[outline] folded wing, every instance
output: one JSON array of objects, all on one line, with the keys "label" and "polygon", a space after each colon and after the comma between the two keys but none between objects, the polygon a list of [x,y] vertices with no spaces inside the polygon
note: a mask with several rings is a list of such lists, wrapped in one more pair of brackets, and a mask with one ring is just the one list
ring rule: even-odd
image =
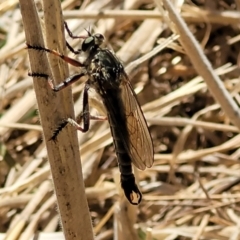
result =
[{"label": "folded wing", "polygon": [[128,142],[125,143],[128,152],[134,165],[139,169],[144,170],[147,166],[149,169],[152,165],[154,160],[153,155],[153,145],[152,141],[145,118],[138,102],[137,97],[129,81],[125,75],[120,87],[122,99],[125,110],[126,117],[127,123],[127,128],[129,133],[129,137]]}]

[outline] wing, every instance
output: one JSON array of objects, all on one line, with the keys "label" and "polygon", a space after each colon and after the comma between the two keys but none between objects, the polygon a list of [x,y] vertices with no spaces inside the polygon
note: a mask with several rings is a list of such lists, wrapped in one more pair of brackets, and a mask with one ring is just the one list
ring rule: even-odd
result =
[{"label": "wing", "polygon": [[120,86],[121,90],[121,95],[126,116],[127,123],[127,127],[129,135],[128,143],[125,143],[125,145],[133,163],[138,169],[144,170],[147,166],[149,169],[152,165],[154,160],[153,155],[153,145],[151,135],[150,135],[146,121],[140,106],[137,100],[137,97],[130,83],[125,73]]}]

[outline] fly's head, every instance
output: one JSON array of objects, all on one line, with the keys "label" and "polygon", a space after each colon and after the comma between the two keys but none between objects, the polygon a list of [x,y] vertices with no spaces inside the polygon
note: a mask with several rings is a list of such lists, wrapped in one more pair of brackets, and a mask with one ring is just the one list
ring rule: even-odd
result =
[{"label": "fly's head", "polygon": [[103,35],[98,33],[93,35],[89,32],[88,33],[88,37],[86,37],[82,43],[82,45],[80,51],[79,60],[82,64],[86,64],[86,65],[90,64],[91,59],[93,58],[97,51],[97,50],[102,44],[104,40],[104,36]]},{"label": "fly's head", "polygon": [[98,33],[93,35],[92,35],[89,33],[88,32],[89,36],[83,41],[81,50],[84,52],[91,52],[91,50],[95,49],[99,47],[100,47],[104,40],[104,36],[103,35]]}]

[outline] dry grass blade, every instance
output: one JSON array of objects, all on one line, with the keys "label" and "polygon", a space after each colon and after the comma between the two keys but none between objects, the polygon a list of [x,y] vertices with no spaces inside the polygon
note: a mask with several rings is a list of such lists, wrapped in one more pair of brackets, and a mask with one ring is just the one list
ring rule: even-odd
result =
[{"label": "dry grass blade", "polygon": [[[70,87],[57,93],[53,93],[44,79],[28,77],[28,72],[32,71],[50,74],[56,84],[71,75],[78,73],[81,69],[71,66],[67,67],[65,62],[55,56],[38,51],[26,50],[26,43],[45,46],[76,59],[73,53],[65,51],[65,39],[76,50],[81,48],[82,39],[72,39],[64,29],[61,16],[60,1],[47,1],[37,2],[37,13],[31,0],[20,0],[20,10],[17,1],[1,1],[0,6],[0,181],[0,239],[85,239],[93,239],[92,224],[96,240],[125,239],[141,240],[176,239],[181,240],[192,239],[196,240],[207,239],[235,240],[240,239],[239,223],[240,207],[240,164],[239,103],[240,105],[239,62],[240,37],[238,28],[239,20],[239,1],[198,1],[166,0],[160,1],[136,0],[130,1],[88,0],[84,1],[66,0],[61,1],[62,16],[75,36],[86,36],[86,30],[104,35],[105,41],[103,46],[115,52],[124,65],[137,96],[149,126],[154,145],[154,165],[149,169],[141,172],[135,169],[135,176],[143,196],[141,204],[137,206],[129,205],[121,188],[118,165],[108,121],[91,121],[89,131],[85,133],[80,132],[69,126],[60,132],[56,142],[48,141],[59,122],[67,117],[74,117],[73,104],[76,116],[82,113],[83,105],[83,91],[87,77],[82,78]],[[89,88],[91,116],[106,117],[106,109],[94,90]],[[40,16],[41,26],[38,22]]]},{"label": "dry grass blade", "polygon": [[162,1],[169,12],[169,16],[176,26],[176,29],[180,36],[180,40],[193,64],[196,69],[199,73],[203,77],[207,84],[209,89],[215,98],[220,104],[225,112],[226,112],[232,123],[234,123],[240,130],[240,113],[238,108],[234,101],[231,97],[218,76],[214,72],[210,63],[204,54],[202,50],[182,19],[174,9],[170,2],[171,1]]},{"label": "dry grass blade", "polygon": [[[64,15],[66,19],[76,18],[93,19],[111,18],[124,19],[128,18],[134,20],[155,19],[159,19],[163,17],[157,12],[153,11],[131,10],[114,10],[96,11],[98,10],[88,12],[86,11],[72,10],[70,11],[64,11]],[[238,20],[240,16],[238,12],[234,11],[218,11],[204,10],[197,8],[197,13],[192,5],[186,10],[182,14],[182,16],[185,20],[187,22],[201,23],[203,20],[203,18],[207,18],[210,23],[233,24],[238,24]]]}]

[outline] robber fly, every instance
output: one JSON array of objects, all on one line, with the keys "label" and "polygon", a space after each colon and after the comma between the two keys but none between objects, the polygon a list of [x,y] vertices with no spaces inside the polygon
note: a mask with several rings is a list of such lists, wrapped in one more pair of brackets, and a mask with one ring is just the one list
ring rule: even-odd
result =
[{"label": "robber fly", "polygon": [[108,48],[100,48],[105,38],[100,34],[96,34],[92,35],[88,30],[88,37],[78,36],[74,36],[68,27],[64,22],[67,32],[71,38],[80,38],[84,39],[80,49],[76,51],[66,42],[66,44],[70,51],[79,56],[78,60],[68,57],[57,52],[43,47],[27,45],[28,49],[34,49],[48,52],[61,58],[70,64],[81,68],[80,72],[68,78],[55,87],[51,80],[46,74],[32,73],[30,75],[36,77],[42,77],[47,78],[50,86],[55,92],[61,90],[70,85],[84,76],[89,77],[85,84],[83,95],[83,114],[82,112],[83,127],[80,126],[80,121],[75,121],[71,119],[66,120],[64,124],[59,127],[54,134],[53,140],[64,126],[69,122],[82,132],[88,131],[91,117],[89,112],[88,93],[89,88],[93,87],[101,98],[106,109],[108,119],[115,148],[121,175],[121,185],[127,198],[131,204],[137,205],[141,202],[142,196],[135,182],[135,178],[132,171],[131,162],[139,169],[143,170],[147,167],[151,167],[153,163],[153,146],[152,141],[147,124],[137,99],[137,97],[131,85],[123,66],[116,56]]}]

